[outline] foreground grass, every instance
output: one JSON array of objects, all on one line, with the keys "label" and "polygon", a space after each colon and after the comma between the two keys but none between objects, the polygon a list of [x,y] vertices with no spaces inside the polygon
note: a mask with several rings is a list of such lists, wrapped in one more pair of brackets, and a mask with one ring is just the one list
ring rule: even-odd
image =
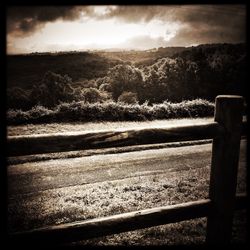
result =
[{"label": "foreground grass", "polygon": [[[159,206],[175,204],[207,197],[209,166],[205,168],[179,172],[171,172],[146,176],[141,176],[117,180],[84,185],[79,185],[75,186],[42,191],[38,193],[29,193],[17,203],[13,201],[9,204],[15,207],[9,206],[10,218],[13,222],[22,220],[22,223],[12,225],[12,229],[19,230],[28,229],[53,224],[65,223],[77,220],[82,220],[105,216]],[[18,194],[9,198],[18,198]]]},{"label": "foreground grass", "polygon": [[[119,180],[109,181],[85,185],[80,185],[69,187],[43,191],[38,193],[31,193],[27,194],[23,197],[17,195],[10,197],[9,208],[9,226],[10,231],[14,231],[25,230],[44,226],[94,218],[159,206],[170,205],[207,198],[208,196],[210,166],[208,165],[195,169],[176,171],[146,176],[141,176]],[[74,245],[107,246],[159,245],[170,245],[203,244],[205,240],[206,222],[205,218],[193,220],[128,232],[81,242],[75,242]],[[244,211],[236,213],[233,235],[233,242],[243,242],[246,240],[245,235],[245,225],[246,215]],[[245,192],[246,188],[245,175],[245,165],[240,163],[237,191],[239,193]]]},{"label": "foreground grass", "polygon": [[10,125],[25,124],[36,123],[69,122],[81,121],[85,122],[94,121],[138,121],[162,119],[167,119],[191,117],[207,117],[213,115],[214,109],[214,103],[201,99],[197,99],[190,101],[183,101],[179,103],[174,103],[166,102],[159,104],[149,105],[145,103],[141,105],[137,104],[130,105],[128,104],[112,102],[100,103],[93,103],[93,104],[82,102],[63,103],[57,106],[53,109],[48,109],[42,106],[37,106],[28,111],[16,110],[8,110],[7,115],[7,123]]}]

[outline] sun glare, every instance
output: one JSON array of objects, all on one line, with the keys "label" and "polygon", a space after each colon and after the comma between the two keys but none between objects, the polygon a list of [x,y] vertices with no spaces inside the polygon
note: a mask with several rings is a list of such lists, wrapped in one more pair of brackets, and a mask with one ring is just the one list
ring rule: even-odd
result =
[{"label": "sun glare", "polygon": [[[156,20],[146,24],[144,23],[122,23],[111,19],[107,20],[88,20],[84,22],[82,21],[58,21],[51,23],[47,23],[43,28],[32,35],[33,36],[17,38],[13,40],[13,44],[16,48],[25,46],[25,44],[30,44],[29,49],[40,51],[45,51],[50,50],[58,45],[59,50],[64,47],[70,50],[70,48],[75,49],[100,49],[116,47],[122,48],[122,46],[126,47],[126,42],[141,36],[146,36],[153,39],[162,37],[167,41],[174,35],[179,26],[175,24],[164,23],[160,21]],[[94,11],[102,13],[107,10],[103,7],[100,7]]]}]

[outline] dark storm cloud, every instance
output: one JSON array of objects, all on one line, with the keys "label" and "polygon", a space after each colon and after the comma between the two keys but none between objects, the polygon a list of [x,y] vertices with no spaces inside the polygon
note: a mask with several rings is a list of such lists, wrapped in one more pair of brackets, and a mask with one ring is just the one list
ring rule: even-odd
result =
[{"label": "dark storm cloud", "polygon": [[232,43],[239,42],[244,42],[246,38],[246,11],[244,7],[238,6],[217,6],[213,7],[208,5],[207,8],[200,9],[199,12],[197,7],[197,13],[192,15],[188,15],[186,19],[185,19],[188,26],[186,29],[181,29],[171,41],[168,41],[173,44],[184,44],[184,41],[188,42],[187,41],[199,44],[200,43],[206,43],[210,41],[217,43],[222,42],[228,42]]},{"label": "dark storm cloud", "polygon": [[86,15],[91,15],[91,8],[86,7],[68,6],[46,6],[34,7],[31,6],[27,7],[10,7],[7,12],[7,27],[8,33],[14,33],[14,35],[25,35],[31,33],[40,28],[44,26],[47,22],[51,22],[55,21],[59,19],[64,20],[75,20],[79,18],[81,14]]},{"label": "dark storm cloud", "polygon": [[175,41],[179,45],[189,43],[191,40],[198,43],[205,43],[209,41],[216,42],[240,42],[245,41],[246,33],[246,7],[243,5],[171,5],[167,6],[132,6],[128,8],[125,6],[119,6],[115,9],[111,10],[107,15],[109,17],[115,17],[124,22],[148,22],[154,19],[156,19],[168,22],[177,22],[185,25],[186,28],[180,29],[176,36],[170,41],[172,45],[175,45]]},{"label": "dark storm cloud", "polygon": [[90,18],[102,20],[113,18],[121,22],[130,23],[146,23],[157,19],[167,23],[176,22],[187,28],[181,28],[177,33],[176,37],[172,38],[171,42],[178,42],[192,40],[206,42],[208,41],[227,42],[245,41],[246,9],[245,5],[167,5],[135,6],[137,5],[123,6],[107,6],[106,12],[96,12],[94,6],[69,6],[17,7],[8,8],[7,30],[9,34],[16,36],[22,36],[27,35],[41,28],[48,22],[52,22],[58,20],[76,20],[79,18]]},{"label": "dark storm cloud", "polygon": [[103,18],[108,18],[113,17],[125,22],[132,22],[130,23],[139,22],[148,22],[152,20],[152,19],[159,18],[161,19],[163,17],[167,14],[172,12],[172,9],[174,9],[177,7],[165,6],[148,6],[144,5],[146,6],[118,6],[115,8],[110,7],[109,10],[106,15],[100,16]]},{"label": "dark storm cloud", "polygon": [[165,46],[189,46],[195,44],[216,43],[221,43],[225,42],[230,43],[237,43],[244,42],[245,40],[245,34],[244,30],[238,30],[234,33],[230,30],[226,29],[222,29],[217,27],[203,28],[203,29],[192,27],[188,27],[190,28],[183,28],[178,31],[176,35],[167,42],[166,42]]},{"label": "dark storm cloud", "polygon": [[154,6],[118,6],[115,8],[110,7],[110,8],[105,17],[115,17],[126,22],[148,22],[155,18],[162,20],[175,21],[193,23],[203,23],[207,22],[211,24],[222,23],[226,20],[230,18],[242,18],[245,14],[245,7],[242,5],[156,5]]}]

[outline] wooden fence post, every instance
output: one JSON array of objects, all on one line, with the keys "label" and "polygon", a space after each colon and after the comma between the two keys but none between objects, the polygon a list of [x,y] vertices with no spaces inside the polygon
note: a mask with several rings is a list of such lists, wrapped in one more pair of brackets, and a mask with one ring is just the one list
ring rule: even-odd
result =
[{"label": "wooden fence post", "polygon": [[222,95],[216,97],[215,117],[215,121],[224,127],[225,131],[223,135],[214,138],[212,148],[212,157],[210,178],[209,197],[212,202],[210,211],[207,220],[207,231],[206,242],[210,245],[225,245],[230,244],[232,233],[232,225],[235,199],[236,191],[239,154],[240,144],[243,107],[243,97],[239,96]]}]

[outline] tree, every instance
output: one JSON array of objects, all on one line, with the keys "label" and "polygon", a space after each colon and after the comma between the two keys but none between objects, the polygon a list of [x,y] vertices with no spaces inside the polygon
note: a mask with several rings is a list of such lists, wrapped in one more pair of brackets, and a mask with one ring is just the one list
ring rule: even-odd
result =
[{"label": "tree", "polygon": [[137,94],[132,92],[125,91],[119,96],[118,101],[119,102],[120,102],[128,104],[134,104],[138,103],[138,101]]},{"label": "tree", "polygon": [[143,81],[142,74],[141,70],[138,69],[133,66],[119,64],[114,67],[108,72],[108,76],[110,79],[110,83],[112,94],[113,97],[115,101],[117,101],[119,96],[125,91],[129,91],[138,92],[141,86]]},{"label": "tree", "polygon": [[[152,103],[162,102],[166,100],[175,101],[180,101],[184,99],[189,99],[195,96],[196,87],[198,80],[197,73],[198,69],[198,65],[194,62],[178,57],[174,59],[168,58],[164,58],[160,59],[155,63],[153,65],[149,66],[144,69],[144,83],[143,96],[144,100],[148,100]],[[195,88],[191,88],[192,85]]]},{"label": "tree", "polygon": [[73,100],[74,98],[74,91],[72,87],[70,86],[72,83],[72,79],[67,75],[62,76],[59,74],[54,73],[50,71],[49,71],[47,72],[46,72],[42,80],[39,84],[35,84],[33,88],[32,89],[31,96],[33,100],[34,104],[39,104],[48,107],[53,107],[61,102],[69,102]]},{"label": "tree", "polygon": [[102,102],[108,99],[108,97],[107,93],[103,92],[102,92],[99,90],[95,88],[91,88],[93,87],[84,89],[82,93],[83,99],[85,102],[90,103]]},{"label": "tree", "polygon": [[30,92],[18,87],[12,87],[14,88],[7,89],[7,107],[9,108],[18,109],[27,110],[31,108],[32,104],[30,100]]},{"label": "tree", "polygon": [[112,92],[112,89],[109,83],[104,83],[100,85],[99,90],[101,91]]}]

